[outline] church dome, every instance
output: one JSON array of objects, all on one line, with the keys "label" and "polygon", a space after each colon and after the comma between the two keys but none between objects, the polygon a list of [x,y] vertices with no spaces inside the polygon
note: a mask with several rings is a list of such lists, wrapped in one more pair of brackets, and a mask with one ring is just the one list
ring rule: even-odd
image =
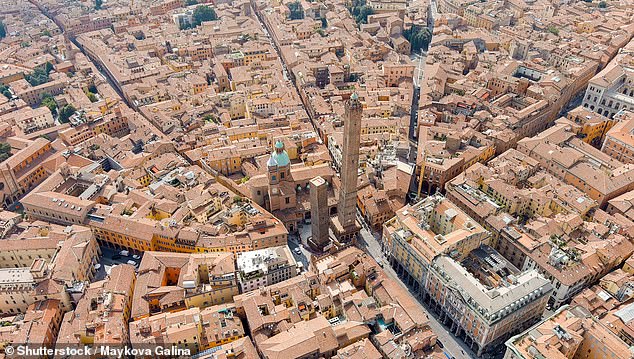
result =
[{"label": "church dome", "polygon": [[285,151],[283,142],[278,140],[274,145],[275,149],[272,153],[270,158],[267,164],[270,166],[274,166],[276,165],[280,167],[284,167],[290,165],[290,159],[286,151]]},{"label": "church dome", "polygon": [[288,165],[290,164],[290,160],[288,155],[286,151],[285,150],[280,153],[276,152],[273,152],[270,160],[277,162],[277,166],[283,167]]}]

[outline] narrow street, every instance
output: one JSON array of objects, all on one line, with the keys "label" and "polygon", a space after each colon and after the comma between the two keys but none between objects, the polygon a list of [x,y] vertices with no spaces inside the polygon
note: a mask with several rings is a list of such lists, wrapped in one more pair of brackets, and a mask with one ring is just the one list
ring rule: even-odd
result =
[{"label": "narrow street", "polygon": [[[76,39],[70,38],[71,42],[88,58],[94,67],[99,71],[97,74],[111,86],[119,96],[121,101],[126,104],[126,106],[133,110],[140,116],[142,116],[142,114],[136,111],[136,107],[131,104],[124,95],[119,85],[105,69],[103,69],[99,61],[91,56],[86,52],[81,44],[76,41]],[[58,20],[53,16],[43,7],[37,2],[33,0],[29,0],[33,5],[37,7],[40,12],[56,24],[62,34],[66,37],[69,36],[64,31]],[[152,129],[153,133],[164,139],[168,138],[164,134],[149,121],[145,124]]]},{"label": "narrow street", "polygon": [[[429,324],[431,328],[438,336],[438,340],[441,341],[444,347],[443,350],[451,357],[458,359],[467,359],[476,358],[475,354],[462,342],[449,333],[448,329],[439,322],[435,314],[431,312],[420,302],[429,319]],[[370,232],[365,228],[363,228],[358,239],[358,247],[362,249],[372,256],[378,262],[383,263],[383,268],[388,277],[396,282],[404,288],[408,290],[413,297],[418,300],[408,287],[403,283],[385,258],[383,254],[380,241]]]},{"label": "narrow street", "polygon": [[282,65],[285,77],[289,79],[301,101],[303,106],[316,133],[319,134],[315,121],[312,114],[309,110],[309,107],[305,100],[302,96],[299,88],[294,78],[288,69],[286,62],[278,45],[274,40],[265,22],[262,17],[262,15],[259,10],[252,5],[252,10],[259,22],[262,30],[269,42],[275,50],[279,60]]}]

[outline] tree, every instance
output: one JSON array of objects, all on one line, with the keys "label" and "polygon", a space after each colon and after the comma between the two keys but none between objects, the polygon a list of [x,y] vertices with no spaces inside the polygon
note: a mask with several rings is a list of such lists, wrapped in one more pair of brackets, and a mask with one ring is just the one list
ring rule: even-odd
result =
[{"label": "tree", "polygon": [[427,48],[431,39],[431,33],[428,28],[414,25],[408,29],[403,32],[403,36],[410,42],[411,48],[411,52],[414,53]]},{"label": "tree", "polygon": [[220,123],[220,120],[215,115],[211,114],[207,114],[203,116],[203,121],[208,122],[212,122],[218,124]]},{"label": "tree", "polygon": [[96,10],[100,10],[101,9],[103,4],[103,0],[95,0],[95,8]]},{"label": "tree", "polygon": [[57,114],[58,105],[54,98],[50,95],[49,94],[45,94],[42,98],[41,104],[44,106],[48,107],[52,114]]},{"label": "tree", "polygon": [[202,22],[209,21],[214,21],[218,19],[216,14],[214,10],[210,7],[206,5],[203,5],[196,7],[193,13],[193,27],[199,26]]},{"label": "tree", "polygon": [[298,1],[294,1],[296,2],[292,2],[287,5],[290,11],[290,12],[289,16],[290,20],[304,19],[304,10],[300,2]]},{"label": "tree", "polygon": [[197,0],[186,0],[185,2],[185,6],[190,6],[199,4]]},{"label": "tree", "polygon": [[360,8],[359,13],[355,19],[358,24],[367,24],[367,20],[368,16],[374,14],[374,10],[368,5],[364,5]]},{"label": "tree", "polygon": [[606,8],[607,6],[607,5],[606,1],[600,1],[598,7],[601,8]]},{"label": "tree", "polygon": [[321,27],[324,29],[328,27],[328,23],[326,18],[321,18]]},{"label": "tree", "polygon": [[1,39],[6,37],[6,28],[2,20],[0,20],[0,39]]},{"label": "tree", "polygon": [[95,94],[91,92],[86,92],[86,94],[89,99],[92,103],[97,102],[98,100],[97,96]]},{"label": "tree", "polygon": [[52,35],[50,31],[48,30],[43,30],[41,34],[42,34],[42,36],[52,37]]},{"label": "tree", "polygon": [[12,95],[10,91],[8,86],[6,85],[0,84],[0,93],[6,97],[6,98],[11,99],[12,97]]},{"label": "tree", "polygon": [[559,29],[551,25],[547,29],[547,31],[557,36],[559,35]]},{"label": "tree", "polygon": [[33,86],[40,85],[49,82],[49,73],[53,70],[53,66],[49,61],[42,67],[38,67],[30,74],[25,75],[25,80]]},{"label": "tree", "polygon": [[353,0],[349,8],[348,9],[352,16],[355,20],[357,24],[363,24],[367,23],[367,16],[374,14],[374,10],[369,6],[367,5],[366,0]]},{"label": "tree", "polygon": [[59,112],[59,118],[60,122],[65,123],[69,122],[69,118],[77,111],[73,105],[68,104],[61,108]]},{"label": "tree", "polygon": [[0,162],[5,160],[11,156],[11,147],[8,143],[4,142],[0,143]]}]

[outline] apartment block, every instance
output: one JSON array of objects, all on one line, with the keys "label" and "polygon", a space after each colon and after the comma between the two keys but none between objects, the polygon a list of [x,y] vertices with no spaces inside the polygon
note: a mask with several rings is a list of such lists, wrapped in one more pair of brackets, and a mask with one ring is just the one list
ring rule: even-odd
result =
[{"label": "apartment block", "polygon": [[634,42],[632,40],[624,47],[630,51],[625,51],[617,56],[589,81],[588,86],[585,92],[582,106],[599,114],[607,117],[612,118],[622,110],[634,111],[634,77],[632,74],[632,58],[631,49],[634,48]]},{"label": "apartment block", "polygon": [[154,314],[176,312],[194,307],[202,308],[230,302],[239,292],[233,253],[224,252],[212,253],[196,253],[192,254],[148,251],[144,255],[139,267],[134,292],[131,315],[132,320],[138,320]]},{"label": "apartment block", "polygon": [[584,308],[579,306],[573,307],[565,306],[550,316],[524,332],[506,341],[506,348],[505,359],[523,359],[543,357],[556,358],[576,358],[580,357],[587,358],[631,358],[634,354],[630,346],[609,329],[606,325],[595,318]]},{"label": "apartment block", "polygon": [[25,345],[29,348],[35,350],[43,347],[51,349],[55,347],[56,340],[64,313],[63,304],[57,299],[48,299],[35,302],[29,305],[24,315],[20,316],[5,317],[2,321],[3,325],[0,331],[0,341],[4,346],[13,344],[16,345]]},{"label": "apartment block", "polygon": [[226,345],[245,337],[245,332],[241,320],[236,314],[235,306],[227,304],[211,306],[206,308],[193,307],[188,309],[170,313],[162,313],[143,318],[130,323],[130,334],[132,346],[142,348],[150,345],[175,346],[185,349],[189,349],[192,355],[196,354],[203,355],[206,350]]},{"label": "apartment block", "polygon": [[384,223],[383,230],[383,248],[387,253],[390,262],[399,274],[406,276],[406,282],[410,283],[418,293],[422,293],[429,268],[435,258],[440,255],[448,255],[460,261],[472,251],[488,241],[489,233],[480,225],[468,216],[454,204],[439,194],[427,198],[413,205],[408,205],[397,211],[395,217]]},{"label": "apartment block", "polygon": [[[502,231],[499,247],[505,257],[514,258],[517,265],[524,269],[535,269],[551,281],[554,288],[550,302],[555,308],[568,301],[584,289],[623,263],[632,253],[634,248],[629,238],[621,233],[620,226],[615,219],[601,213],[605,221],[599,221],[600,216],[595,216],[595,221],[582,221],[578,215],[558,216],[554,218],[539,218],[528,222],[523,229],[516,226],[509,226]],[[599,232],[592,230],[601,223],[603,230]],[[574,231],[581,236],[571,235]]]},{"label": "apartment block", "polygon": [[600,151],[575,136],[570,127],[564,124],[558,124],[532,138],[526,138],[518,142],[517,150],[537,160],[542,168],[567,183],[581,190],[598,203],[600,207],[604,208],[609,200],[622,194],[634,189],[634,183],[632,179],[632,168]]},{"label": "apartment block", "polygon": [[600,150],[613,158],[625,164],[634,164],[634,112],[622,110],[613,117],[617,121],[615,125],[608,130],[605,135],[605,139]]},{"label": "apartment block", "polygon": [[[84,290],[85,286],[94,276],[95,272],[94,265],[97,261],[100,250],[96,241],[89,228],[78,226],[61,227],[54,225],[47,224],[38,226],[32,226],[15,238],[6,239],[2,241],[8,250],[3,252],[3,262],[7,267],[0,268],[0,275],[3,279],[0,284],[0,313],[7,315],[24,313],[30,305],[38,301],[48,299],[57,299],[64,311],[71,310],[73,303],[72,293],[80,293]],[[57,243],[53,249],[52,242]]]},{"label": "apartment block", "polygon": [[429,302],[440,314],[442,322],[448,325],[452,333],[463,340],[479,356],[488,351],[492,351],[512,335],[526,329],[532,324],[540,320],[553,288],[549,281],[533,270],[520,271],[493,249],[485,245],[472,251],[461,263],[445,255],[436,258],[432,263],[425,283],[426,297]]},{"label": "apartment block", "polygon": [[281,282],[295,276],[301,271],[301,267],[294,258],[288,246],[281,246],[279,247],[272,247],[255,251],[243,252],[237,255],[236,264],[236,268],[238,272],[238,280],[241,292],[244,293]]},{"label": "apartment block", "polygon": [[128,327],[132,303],[132,295],[136,279],[135,268],[127,264],[112,266],[110,274],[103,280],[94,282],[87,286],[86,291],[77,303],[75,309],[64,314],[57,339],[57,348],[76,347],[82,347],[86,345],[112,345],[117,344],[124,345],[130,342]]}]

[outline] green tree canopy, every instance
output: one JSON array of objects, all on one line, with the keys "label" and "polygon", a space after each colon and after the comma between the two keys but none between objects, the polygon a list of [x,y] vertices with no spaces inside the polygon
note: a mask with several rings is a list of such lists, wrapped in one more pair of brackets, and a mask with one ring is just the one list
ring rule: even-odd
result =
[{"label": "green tree canopy", "polygon": [[431,34],[430,30],[426,27],[419,26],[414,24],[412,27],[408,29],[403,32],[403,36],[410,42],[411,48],[411,52],[414,53],[419,51],[422,49],[427,49],[429,44],[431,40]]},{"label": "green tree canopy", "polygon": [[57,113],[58,105],[54,98],[50,95],[46,94],[42,97],[42,102],[40,103],[44,106],[48,107],[51,112],[51,113],[55,114]]},{"label": "green tree canopy", "polygon": [[62,123],[66,123],[69,122],[69,118],[76,112],[76,108],[72,105],[68,104],[61,108],[59,112],[60,117],[59,118]]},{"label": "green tree canopy", "polygon": [[6,28],[2,20],[0,20],[0,39],[1,39],[6,37]]},{"label": "green tree canopy", "polygon": [[193,13],[193,27],[199,26],[202,22],[209,21],[214,21],[218,19],[216,14],[214,10],[210,7],[206,5],[203,5],[196,7]]},{"label": "green tree canopy", "polygon": [[203,116],[203,121],[208,122],[212,122],[218,124],[220,123],[220,119],[216,116],[212,114],[207,114]]},{"label": "green tree canopy", "polygon": [[8,86],[3,84],[0,84],[0,93],[6,97],[6,98],[11,99],[12,95],[10,91]]},{"label": "green tree canopy", "polygon": [[600,1],[598,5],[599,8],[606,8],[607,6],[607,5],[606,1]]},{"label": "green tree canopy", "polygon": [[92,103],[97,102],[98,100],[97,96],[93,93],[91,92],[87,92],[86,94],[89,99]]},{"label": "green tree canopy", "polygon": [[1,142],[0,145],[0,162],[4,161],[5,160],[11,156],[11,147],[8,143],[4,142]]},{"label": "green tree canopy", "polygon": [[49,61],[42,67],[38,67],[30,74],[25,75],[25,80],[33,86],[37,86],[49,82],[49,73],[53,70],[53,66]]},{"label": "green tree canopy", "polygon": [[304,19],[304,10],[300,2],[298,1],[294,1],[296,2],[292,2],[287,5],[290,11],[289,17],[291,20]]},{"label": "green tree canopy", "polygon": [[100,10],[101,9],[103,4],[103,0],[95,0],[95,8],[96,10]]},{"label": "green tree canopy", "polygon": [[374,14],[374,10],[368,5],[367,6],[366,0],[353,0],[351,4],[348,9],[352,16],[355,20],[357,24],[367,24],[367,16]]},{"label": "green tree canopy", "polygon": [[557,36],[559,35],[559,29],[551,25],[547,29],[547,31]]},{"label": "green tree canopy", "polygon": [[185,3],[186,6],[189,6],[198,4],[198,1],[196,0],[186,0]]}]

